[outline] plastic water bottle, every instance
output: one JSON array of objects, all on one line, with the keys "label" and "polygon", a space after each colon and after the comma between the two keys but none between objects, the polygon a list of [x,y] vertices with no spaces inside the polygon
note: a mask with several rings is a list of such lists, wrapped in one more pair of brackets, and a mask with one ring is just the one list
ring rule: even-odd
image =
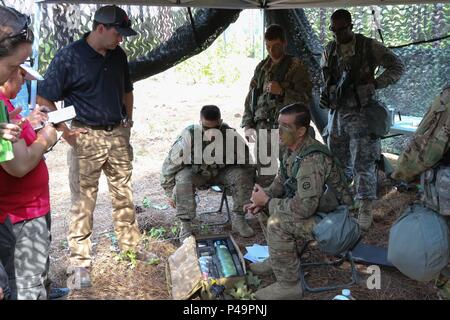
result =
[{"label": "plastic water bottle", "polygon": [[237,271],[235,266],[234,265],[232,257],[225,242],[221,240],[214,241],[214,245],[216,249],[216,253],[220,262],[222,272],[225,278],[226,277],[230,277],[235,276],[237,275]]},{"label": "plastic water bottle", "polygon": [[351,293],[349,289],[343,289],[340,295],[336,295],[332,300],[355,300],[351,295]]}]

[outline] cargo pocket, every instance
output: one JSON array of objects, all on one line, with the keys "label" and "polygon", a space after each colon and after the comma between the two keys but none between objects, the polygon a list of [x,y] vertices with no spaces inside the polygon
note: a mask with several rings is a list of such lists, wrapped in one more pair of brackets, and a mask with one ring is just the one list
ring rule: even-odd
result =
[{"label": "cargo pocket", "polygon": [[424,206],[434,211],[439,211],[439,204],[435,181],[435,173],[434,169],[430,169],[421,174],[421,184],[423,187],[423,194],[422,199]]},{"label": "cargo pocket", "polygon": [[441,167],[438,171],[436,175],[436,188],[437,194],[439,198],[439,213],[445,216],[450,216],[450,167]]}]

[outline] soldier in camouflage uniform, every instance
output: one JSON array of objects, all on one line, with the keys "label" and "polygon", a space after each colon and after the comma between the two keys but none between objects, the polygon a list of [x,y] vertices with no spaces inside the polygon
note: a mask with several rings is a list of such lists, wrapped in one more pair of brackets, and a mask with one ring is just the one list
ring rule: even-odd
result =
[{"label": "soldier in camouflage uniform", "polygon": [[[399,157],[397,168],[393,173],[391,177],[396,180],[410,182],[414,180],[420,175],[424,175],[427,171],[445,168],[450,168],[450,79],[443,90],[435,99],[423,118],[413,137],[406,148]],[[450,215],[449,175],[442,174],[438,174],[434,183],[436,185],[440,185],[432,199],[426,199],[428,193],[424,192],[424,204],[431,209],[436,211],[443,215],[446,219],[450,229]],[[436,284],[439,289],[441,298],[450,299],[450,268],[443,271]],[[439,206],[429,206],[434,202],[436,198],[439,198]],[[441,194],[442,190],[446,195],[446,197]]]},{"label": "soldier in camouflage uniform", "polygon": [[[350,13],[341,9],[334,12],[332,16],[330,29],[333,33],[334,39],[327,45],[322,57],[321,63],[325,82],[321,97],[321,107],[330,108],[328,128],[328,146],[344,167],[347,178],[355,183],[355,197],[360,203],[358,222],[363,230],[368,230],[372,223],[371,201],[376,199],[377,187],[377,171],[376,163],[381,157],[381,146],[380,137],[373,126],[373,121],[368,121],[368,108],[381,107],[381,102],[375,98],[375,91],[386,87],[398,81],[404,71],[404,66],[400,59],[390,50],[376,40],[365,37],[352,31],[353,26]],[[385,70],[375,80],[374,73],[377,66],[382,66]]]},{"label": "soldier in camouflage uniform", "polygon": [[[312,95],[312,84],[310,76],[306,67],[301,60],[285,53],[287,43],[284,30],[280,25],[270,25],[265,32],[265,44],[269,55],[257,65],[252,79],[250,83],[250,89],[245,101],[245,108],[241,124],[245,129],[245,135],[250,142],[254,142],[256,135],[256,155],[258,171],[258,176],[257,181],[265,187],[271,184],[275,174],[265,174],[261,172],[261,168],[271,166],[261,162],[259,155],[262,145],[265,141],[260,139],[261,130],[265,128],[268,136],[267,143],[267,154],[269,157],[272,147],[271,134],[271,130],[277,128],[278,111],[284,106],[291,103],[298,102],[309,105]],[[278,159],[278,153],[275,158]]]},{"label": "soldier in camouflage uniform", "polygon": [[[232,230],[244,237],[250,237],[255,234],[246,221],[242,206],[249,202],[255,177],[255,167],[249,163],[249,152],[244,140],[235,131],[222,121],[219,107],[209,105],[202,108],[200,115],[201,125],[192,125],[184,129],[174,144],[163,164],[161,178],[161,184],[171,205],[177,209],[177,217],[181,222],[180,240],[192,235],[191,221],[194,219],[196,211],[195,192],[197,188],[218,184],[224,185],[231,194],[233,199],[233,207]],[[210,137],[204,142],[204,138],[213,133],[222,136],[224,144],[219,145],[223,153],[220,157],[217,150],[213,150],[219,158],[209,159],[204,158],[207,148],[212,148],[212,142],[218,140],[218,136]],[[234,153],[232,160],[226,159],[230,155],[227,137],[232,131],[235,135],[233,147]],[[195,154],[200,151],[201,159]],[[237,147],[240,142],[242,148]]]},{"label": "soldier in camouflage uniform", "polygon": [[[286,148],[279,171],[272,184],[265,190],[256,183],[252,195],[252,203],[244,208],[250,212],[261,215],[267,212],[269,216],[267,223],[266,237],[269,248],[270,258],[264,262],[252,265],[251,270],[257,274],[263,274],[271,271],[275,274],[277,282],[256,292],[255,297],[262,300],[271,299],[298,299],[302,297],[302,290],[299,279],[299,260],[296,241],[312,239],[312,231],[316,223],[315,213],[319,211],[324,212],[329,212],[337,208],[338,204],[351,204],[352,198],[349,192],[345,176],[342,170],[333,159],[327,147],[311,137],[306,133],[310,123],[309,107],[299,104],[292,104],[282,109],[278,118],[281,142]],[[327,186],[334,191],[334,208],[328,205],[329,200],[323,201],[325,191]]]}]

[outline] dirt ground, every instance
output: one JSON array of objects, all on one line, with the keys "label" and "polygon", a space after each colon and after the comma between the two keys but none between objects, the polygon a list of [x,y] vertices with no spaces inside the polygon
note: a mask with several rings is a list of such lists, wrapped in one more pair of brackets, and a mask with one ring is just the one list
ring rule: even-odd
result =
[{"label": "dirt ground", "polygon": [[[138,262],[135,267],[124,261],[117,261],[113,246],[115,241],[111,215],[111,205],[105,177],[101,177],[96,209],[94,213],[93,252],[94,259],[92,272],[93,288],[70,293],[68,299],[170,299],[165,276],[165,262],[179,245],[170,229],[176,224],[175,211],[171,208],[166,209],[163,191],[159,184],[159,172],[167,152],[178,133],[188,124],[197,123],[201,106],[208,104],[216,104],[221,108],[224,121],[237,128],[240,123],[248,82],[257,61],[249,60],[243,66],[242,78],[232,86],[198,84],[194,86],[177,83],[173,72],[168,72],[135,84],[135,124],[132,134],[132,143],[135,155],[133,176],[134,198],[139,226],[144,233],[163,227],[166,232],[161,238],[149,240],[149,248],[160,260],[151,265]],[[47,157],[50,176],[52,215],[52,236],[50,277],[55,287],[65,286],[65,271],[68,265],[67,237],[69,222],[70,195],[66,157],[68,146],[60,142]],[[396,270],[382,269],[381,289],[368,290],[365,284],[366,266],[359,265],[358,270],[362,281],[351,288],[353,296],[357,299],[437,299],[437,294],[432,283],[422,284],[408,279]],[[374,227],[364,237],[363,242],[386,246],[390,225],[414,198],[414,194],[396,192],[388,185],[383,185],[380,190],[384,196],[378,202]],[[315,286],[336,281],[345,282],[348,278],[348,264],[343,264],[339,269],[312,271],[309,276]],[[244,254],[246,245],[265,242],[256,218],[249,216],[249,224],[258,232],[254,238],[246,239],[234,235]],[[218,207],[220,196],[212,191],[201,191],[199,210],[210,210]],[[199,233],[231,232],[230,226],[206,228],[200,221]],[[306,294],[304,299],[331,299],[339,290],[324,293]],[[272,276],[262,278],[262,286],[268,285],[276,279]],[[319,253],[313,251],[311,257],[321,258]]]}]

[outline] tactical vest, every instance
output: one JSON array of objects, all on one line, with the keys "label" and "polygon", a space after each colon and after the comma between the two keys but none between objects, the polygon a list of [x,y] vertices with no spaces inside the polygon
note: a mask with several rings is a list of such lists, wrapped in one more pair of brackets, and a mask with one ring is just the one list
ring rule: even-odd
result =
[{"label": "tactical vest", "polygon": [[[264,73],[262,68],[271,57],[267,57],[261,65],[258,71],[257,69],[258,76],[256,80],[256,97],[257,101],[255,110],[253,110],[253,116],[255,122],[265,121],[267,128],[277,128],[278,109],[279,105],[282,105],[282,98],[278,97],[275,95],[264,92]],[[277,66],[270,80],[271,81],[275,81],[281,84],[285,79],[287,73],[292,63],[294,56],[286,54],[282,61]]]},{"label": "tactical vest", "polygon": [[[215,164],[217,163],[209,164],[195,164],[194,151],[194,143],[191,143],[191,159],[192,163],[191,167],[194,173],[203,175],[207,176],[211,178],[217,176],[220,170],[225,168],[226,166],[231,165],[226,163],[226,144],[227,140],[226,138],[227,130],[231,130],[235,131],[235,129],[223,123],[219,129],[222,134],[223,140],[222,151],[223,149],[223,157],[222,164]],[[187,128],[191,136],[191,142],[195,141],[194,140],[194,133],[195,127],[196,126],[192,125]],[[234,164],[237,164],[238,156],[236,145],[236,141],[234,141],[234,150],[233,148],[234,156]],[[208,145],[212,143],[212,141],[203,141],[203,131],[202,134],[202,156],[203,152]],[[249,152],[248,147],[249,146],[245,145],[245,164],[249,164]]]},{"label": "tactical vest", "polygon": [[[287,173],[287,169],[283,161],[281,161],[280,168],[280,172],[283,177],[285,181],[283,186],[284,192],[284,196],[288,198],[293,198],[297,190],[297,181],[296,177],[300,168],[301,162],[309,155],[317,152],[322,153],[331,158],[332,158],[336,165],[338,166],[340,174],[340,180],[343,185],[347,185],[346,180],[347,182],[344,172],[340,169],[338,160],[334,156],[328,148],[327,146],[320,144],[313,144],[303,150],[295,159],[292,165],[291,176],[289,177]],[[337,191],[339,187],[335,185],[328,185],[327,185],[335,195],[340,204],[343,204],[343,195]]]},{"label": "tactical vest", "polygon": [[[335,53],[337,45],[334,40],[329,46],[329,55],[328,64],[326,70],[329,73],[326,79],[329,101],[329,107],[331,107],[330,100],[335,99],[337,107],[347,107],[346,103],[352,99],[356,102],[356,107],[363,111],[367,119],[369,133],[377,137],[381,137],[385,135],[389,132],[391,125],[390,113],[387,107],[382,103],[370,96],[366,105],[362,105],[360,96],[357,91],[358,86],[367,84],[368,79],[374,80],[374,75],[376,66],[371,46],[373,40],[360,34],[355,34],[355,54],[348,64],[339,64],[337,56]],[[330,86],[336,85],[336,92],[330,92]]]},{"label": "tactical vest", "polygon": [[[342,102],[354,96],[355,92],[354,90],[356,86],[366,84],[361,79],[373,79],[375,70],[375,60],[370,47],[373,40],[360,34],[355,34],[355,54],[351,59],[350,63],[345,65],[338,62],[337,53],[336,55],[337,45],[335,41],[332,41],[328,46],[329,57],[326,69],[324,71],[324,75],[327,87],[328,91],[332,85],[338,86],[341,84],[344,86],[341,98]],[[366,60],[369,67],[369,71],[363,70],[364,62]]]}]

